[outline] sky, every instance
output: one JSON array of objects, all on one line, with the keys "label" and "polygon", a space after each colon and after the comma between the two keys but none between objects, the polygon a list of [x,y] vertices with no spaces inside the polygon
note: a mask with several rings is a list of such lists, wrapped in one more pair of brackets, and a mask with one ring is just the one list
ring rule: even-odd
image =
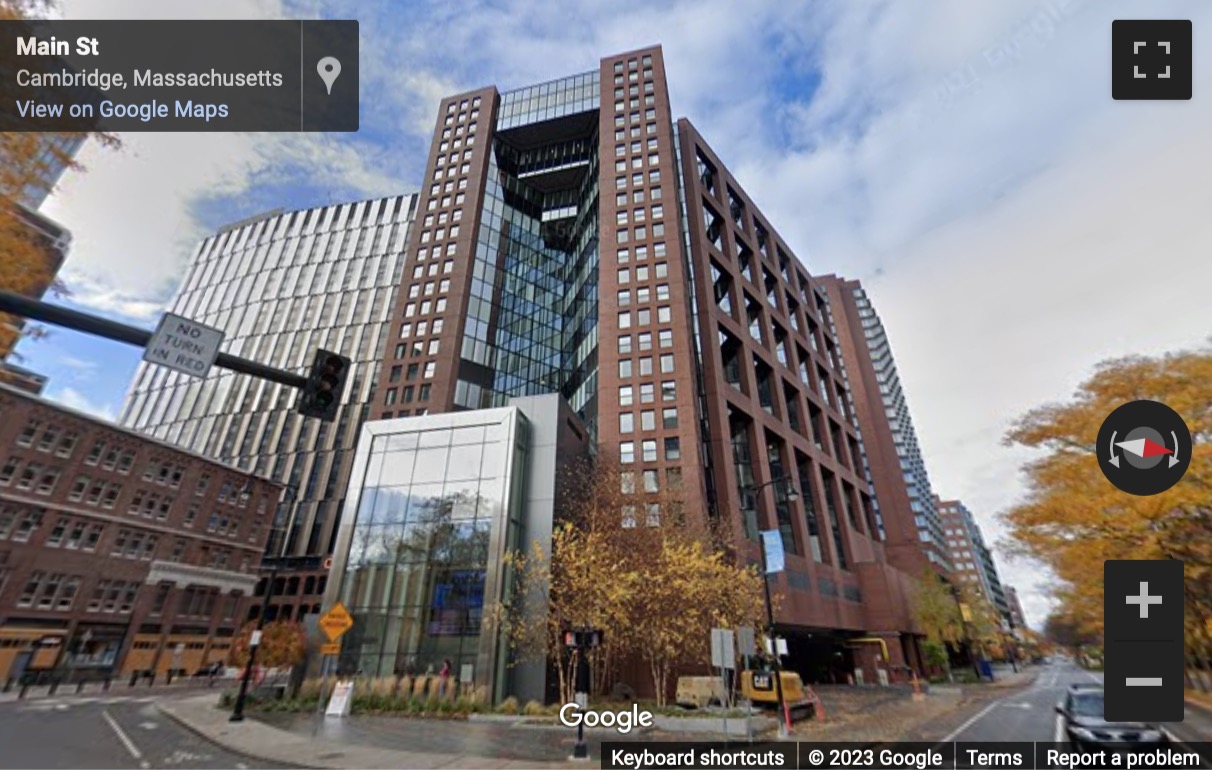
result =
[{"label": "sky", "polygon": [[[657,4],[628,0],[589,0],[570,10],[539,0],[440,3],[235,1],[172,5],[152,0],[62,0],[63,18],[357,18],[361,23],[361,130],[355,134],[126,134],[120,153],[88,145],[79,156],[88,173],[67,175],[42,211],[72,229],[76,240],[62,275],[73,293],[68,303],[149,328],[169,300],[197,242],[224,224],[277,207],[296,208],[417,190],[441,96],[489,84],[505,90],[591,69],[608,53],[663,44],[673,111],[693,122],[812,273],[860,278],[885,324],[935,491],[968,504],[993,545],[1006,537],[998,517],[1025,493],[1019,468],[1030,455],[1002,444],[1014,419],[1037,405],[1067,400],[1100,360],[1200,347],[1212,332],[1212,263],[1203,246],[1212,242],[1212,93],[1212,8],[1198,2],[1054,0],[892,2],[872,0],[680,0]],[[1110,29],[1116,18],[1174,18],[1194,20],[1194,99],[1184,102],[1114,102],[1110,97]],[[109,418],[118,414],[141,351],[67,331],[55,331],[50,338],[21,345],[25,365],[51,376],[48,397]],[[997,548],[1003,581],[1017,587],[1031,625],[1040,626],[1049,608],[1049,576],[1038,565],[1012,560]]]}]

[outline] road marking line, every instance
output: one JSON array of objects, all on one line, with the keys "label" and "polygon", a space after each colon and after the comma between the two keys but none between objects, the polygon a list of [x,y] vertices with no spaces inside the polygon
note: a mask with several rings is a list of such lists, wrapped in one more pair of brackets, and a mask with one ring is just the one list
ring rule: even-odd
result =
[{"label": "road marking line", "polygon": [[1000,699],[989,704],[975,715],[963,723],[951,733],[939,741],[939,743],[946,743],[953,742],[955,738],[985,716],[1001,703]]},{"label": "road marking line", "polygon": [[1062,715],[1058,714],[1055,720],[1055,726],[1053,740],[1054,743],[1061,743],[1065,742],[1065,738],[1064,721]]},{"label": "road marking line", "polygon": [[131,739],[107,710],[102,710],[102,716],[117,736],[120,741],[135,760],[142,760],[143,755]]}]

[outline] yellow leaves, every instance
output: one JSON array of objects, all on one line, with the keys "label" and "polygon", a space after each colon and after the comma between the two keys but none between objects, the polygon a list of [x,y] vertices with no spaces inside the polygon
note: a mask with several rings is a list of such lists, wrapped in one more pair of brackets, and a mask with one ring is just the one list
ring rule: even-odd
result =
[{"label": "yellow leaves", "polygon": [[[266,624],[263,629],[257,656],[257,665],[269,668],[288,667],[301,662],[306,654],[306,639],[304,630],[300,624],[287,621],[274,621]],[[244,666],[248,663],[251,635],[256,629],[256,622],[247,623],[233,642],[228,661],[236,666]]]},{"label": "yellow leaves", "polygon": [[[606,648],[595,653],[595,666],[609,666],[630,657],[646,660],[661,698],[665,695],[660,684],[679,664],[707,661],[712,626],[758,625],[763,614],[762,582],[754,570],[737,566],[714,548],[711,530],[694,522],[676,523],[663,515],[658,526],[649,526],[644,506],[659,503],[662,512],[676,509],[679,502],[671,493],[637,494],[629,471],[599,460],[596,464],[576,464],[564,475],[563,520],[554,527],[549,550],[533,543],[526,553],[513,553],[508,560],[515,582],[514,599],[489,615],[499,619],[517,658],[546,656],[553,660],[564,660],[561,633],[568,628],[591,627],[604,631]],[[525,597],[545,597],[549,613],[537,615]],[[624,526],[626,506],[638,509],[633,527]]]},{"label": "yellow leaves", "polygon": [[950,586],[935,575],[931,570],[927,569],[914,583],[913,590],[910,597],[912,616],[917,629],[932,641],[939,643],[957,643],[965,638],[964,625],[956,599],[951,593]]},{"label": "yellow leaves", "polygon": [[[1212,431],[1212,349],[1150,357],[1130,357],[1102,363],[1068,403],[1043,406],[1022,417],[1007,436],[1007,442],[1040,450],[1044,453],[1026,466],[1029,492],[1026,500],[1002,516],[1011,532],[1013,550],[1049,565],[1062,583],[1057,590],[1062,615],[1077,629],[1101,633],[1103,569],[1104,560],[1178,558],[1186,563],[1195,612],[1212,613],[1212,589],[1206,576],[1212,561]],[[1194,440],[1191,464],[1183,480],[1165,493],[1149,497],[1136,497],[1119,491],[1104,478],[1098,467],[1095,442],[1099,427],[1112,410],[1138,398],[1159,401],[1176,410],[1186,421]]]}]

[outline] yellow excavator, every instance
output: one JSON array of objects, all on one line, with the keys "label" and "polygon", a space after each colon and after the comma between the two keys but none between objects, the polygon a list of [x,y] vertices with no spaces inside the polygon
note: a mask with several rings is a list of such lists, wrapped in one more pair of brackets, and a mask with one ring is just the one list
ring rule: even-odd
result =
[{"label": "yellow excavator", "polygon": [[[681,676],[677,680],[676,702],[683,707],[698,709],[737,701],[725,697],[724,684],[719,676]],[[758,668],[748,668],[739,672],[739,680],[736,694],[741,701],[748,701],[758,707],[778,711],[778,690],[775,679],[775,673],[769,665]],[[781,670],[780,675],[783,699],[792,721],[822,715],[818,699],[811,689],[804,684],[799,674],[793,671]]]}]

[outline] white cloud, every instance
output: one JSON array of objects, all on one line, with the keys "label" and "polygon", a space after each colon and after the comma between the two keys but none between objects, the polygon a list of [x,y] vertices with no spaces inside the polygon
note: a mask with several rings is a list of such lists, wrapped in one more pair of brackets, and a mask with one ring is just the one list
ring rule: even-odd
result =
[{"label": "white cloud", "polygon": [[[85,146],[79,158],[88,173],[67,174],[44,210],[73,231],[74,244],[62,274],[80,304],[142,320],[153,317],[176,288],[183,269],[199,239],[210,233],[196,215],[198,205],[212,200],[241,201],[251,208],[238,216],[256,215],[262,208],[251,193],[262,187],[310,183],[327,189],[307,205],[327,204],[330,196],[386,194],[410,189],[393,171],[383,148],[375,148],[351,135],[212,133],[125,133],[121,152],[106,151],[91,143]],[[100,7],[92,3],[66,2],[61,10],[63,18],[171,18],[254,19],[286,17],[279,2],[215,2],[202,6],[165,4],[148,0],[125,0]]]},{"label": "white cloud", "polygon": [[72,387],[65,387],[47,394],[49,399],[59,402],[67,407],[110,422],[116,421],[116,413],[111,407],[96,402],[87,395]]}]

